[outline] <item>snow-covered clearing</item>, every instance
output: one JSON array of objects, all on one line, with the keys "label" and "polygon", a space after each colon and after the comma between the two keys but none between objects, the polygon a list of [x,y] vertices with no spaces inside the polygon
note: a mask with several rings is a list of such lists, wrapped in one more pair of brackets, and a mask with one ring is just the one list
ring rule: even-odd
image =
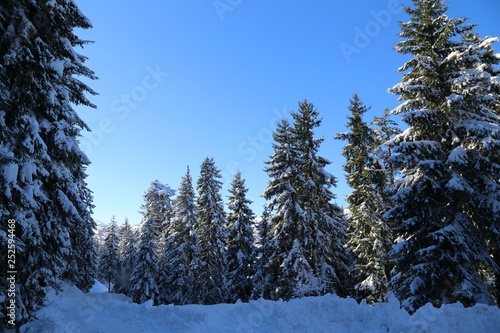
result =
[{"label": "snow-covered clearing", "polygon": [[75,333],[196,332],[324,332],[373,332],[454,332],[475,333],[500,332],[500,308],[480,305],[465,309],[459,304],[447,305],[437,310],[428,304],[411,316],[399,308],[399,303],[395,298],[386,304],[378,304],[372,307],[365,304],[358,305],[353,299],[344,299],[331,295],[298,299],[287,302],[275,302],[263,300],[251,301],[250,303],[224,304],[209,306],[194,305],[184,306],[152,306],[149,302],[141,305],[132,303],[127,296],[115,294],[107,294],[105,285],[96,284],[89,294],[84,294],[75,287],[65,284],[63,292],[57,295],[53,292],[49,293],[47,306],[37,313],[38,320],[23,326],[21,332],[28,333]]}]

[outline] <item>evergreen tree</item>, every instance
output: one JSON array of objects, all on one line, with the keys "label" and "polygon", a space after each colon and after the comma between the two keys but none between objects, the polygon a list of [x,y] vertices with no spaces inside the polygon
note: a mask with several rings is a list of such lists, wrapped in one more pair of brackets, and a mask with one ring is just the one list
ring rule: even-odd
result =
[{"label": "evergreen tree", "polygon": [[305,237],[305,215],[300,205],[298,189],[296,187],[297,179],[302,176],[298,167],[303,164],[301,157],[292,138],[290,125],[287,119],[282,119],[273,134],[274,141],[273,146],[274,152],[267,163],[268,165],[265,169],[271,179],[263,194],[264,198],[268,201],[267,206],[271,214],[269,218],[270,226],[270,247],[267,256],[269,260],[267,268],[268,275],[262,278],[269,283],[270,299],[276,300],[280,298],[286,300],[299,296],[296,291],[306,285],[312,287],[315,283],[312,269],[303,254],[307,251],[300,246],[301,242]]},{"label": "evergreen tree", "polygon": [[168,298],[169,300],[170,287],[167,282],[169,278],[170,272],[170,268],[166,261],[166,254],[169,249],[169,242],[171,222],[173,217],[173,207],[168,211],[167,215],[161,225],[160,236],[158,244],[158,278],[157,282],[159,290],[158,298],[155,302],[163,304],[169,303]]},{"label": "evergreen tree", "polygon": [[317,155],[322,139],[314,139],[314,130],[321,122],[312,104],[305,101],[299,103],[299,111],[291,114],[295,122],[292,127],[285,118],[280,122],[273,136],[275,143],[273,144],[274,152],[265,170],[271,179],[263,195],[268,201],[268,208],[271,212],[270,220],[271,228],[268,271],[270,275],[265,278],[270,283],[272,292],[270,296],[273,299],[281,298],[285,299],[334,292],[340,295],[347,295],[348,289],[350,264],[350,257],[344,248],[346,239],[346,221],[339,207],[330,202],[335,198],[329,188],[336,185],[336,179],[323,168],[331,162]]},{"label": "evergreen tree", "polygon": [[313,294],[320,295],[333,292],[341,296],[345,296],[349,293],[350,285],[350,277],[349,273],[352,262],[351,254],[345,249],[347,224],[341,208],[331,202],[336,198],[329,188],[336,186],[337,179],[324,169],[332,162],[318,155],[319,148],[324,139],[314,137],[314,131],[321,123],[318,112],[312,103],[305,100],[299,103],[299,111],[292,113],[294,125],[291,131],[303,164],[298,166],[302,176],[297,179],[297,186],[300,196],[301,205],[305,213],[305,238],[302,245],[306,251],[306,257],[318,281]]},{"label": "evergreen tree", "polygon": [[158,278],[159,273],[158,262],[160,233],[164,222],[170,215],[171,205],[171,197],[175,192],[167,186],[162,184],[156,179],[144,195],[145,203],[143,206],[143,219],[141,225],[139,242],[134,260],[134,265],[131,278],[131,294],[135,303],[142,303],[148,300],[152,300],[156,302],[159,295]]},{"label": "evergreen tree", "polygon": [[270,299],[270,284],[269,280],[270,276],[269,267],[269,256],[271,252],[270,229],[270,217],[271,213],[269,207],[265,205],[261,220],[257,225],[258,237],[257,246],[255,249],[256,254],[254,255],[255,261],[253,271],[254,272],[253,279],[253,283],[254,287],[251,298],[256,299],[262,298],[266,299]]},{"label": "evergreen tree", "polygon": [[199,238],[196,230],[198,226],[197,209],[195,201],[195,195],[189,168],[182,180],[178,191],[178,195],[174,203],[172,220],[168,232],[169,236],[166,245],[166,250],[163,261],[165,266],[161,269],[168,273],[163,284],[168,288],[165,292],[163,302],[180,305],[191,304],[201,304],[203,300],[202,297],[203,285],[200,277],[204,264],[200,258]]},{"label": "evergreen tree", "polygon": [[344,167],[347,183],[353,190],[351,194],[347,196],[350,214],[348,219],[349,223],[349,240],[347,244],[355,256],[358,275],[355,279],[356,283],[356,296],[358,300],[365,299],[370,303],[385,301],[388,290],[388,269],[389,265],[387,255],[392,245],[392,237],[390,228],[382,217],[386,209],[384,197],[381,192],[385,188],[387,176],[383,165],[375,154],[379,141],[376,134],[363,119],[363,116],[368,109],[362,102],[356,93],[351,100],[349,108],[351,114],[348,118],[347,128],[349,132],[339,134],[334,138],[348,141],[342,153],[346,160]]},{"label": "evergreen tree", "polygon": [[113,284],[113,290],[117,290],[114,287],[119,281],[120,271],[121,270],[120,263],[119,241],[118,228],[117,221],[113,215],[110,226],[107,228],[107,232],[100,258],[99,263],[98,269],[105,282],[108,284],[108,293],[112,292],[112,286]]},{"label": "evergreen tree", "polygon": [[248,190],[245,186],[245,181],[241,178],[241,174],[238,170],[231,185],[229,200],[228,205],[229,213],[227,217],[228,226],[227,247],[227,257],[226,280],[225,284],[226,300],[231,303],[240,300],[243,302],[248,302],[250,298],[253,288],[252,278],[255,259],[255,255],[254,238],[252,225],[255,217],[249,205],[253,202],[245,197]]},{"label": "evergreen tree", "polygon": [[120,231],[119,247],[121,272],[116,287],[117,292],[123,293],[129,296],[130,286],[130,280],[132,273],[133,266],[133,262],[135,255],[136,247],[135,249],[136,238],[133,230],[129,223],[128,219],[125,219],[124,225],[122,227]]},{"label": "evergreen tree", "polygon": [[[476,86],[473,77],[485,67],[476,61],[471,68],[470,58],[464,56],[470,48],[459,37],[471,31],[472,27],[464,24],[465,19],[450,19],[445,15],[447,8],[441,0],[413,0],[414,8],[404,8],[411,18],[409,22],[401,23],[401,37],[406,39],[397,44],[396,51],[413,57],[399,69],[403,74],[402,81],[389,90],[404,102],[391,113],[402,115],[402,120],[410,127],[390,141],[394,147],[390,162],[401,171],[402,179],[394,183],[394,206],[386,215],[394,224],[399,241],[391,255],[395,263],[391,285],[407,310],[414,311],[429,301],[437,307],[444,303],[459,301],[466,305],[492,302],[492,296],[479,272],[480,266],[498,268],[489,255],[485,239],[480,229],[486,215],[498,222],[498,214],[493,207],[498,200],[498,190],[495,195],[488,190],[498,186],[498,168],[488,156],[488,150],[498,147],[498,119],[488,106],[492,98],[484,90],[484,86]],[[486,212],[479,212],[478,207],[486,208]]]},{"label": "evergreen tree", "polygon": [[140,235],[138,246],[134,260],[131,278],[131,284],[130,295],[134,302],[141,304],[149,300],[155,300],[159,293],[158,284],[157,286],[158,270],[157,264],[158,258],[158,244],[157,244],[159,236],[153,219],[145,216],[141,224]]},{"label": "evergreen tree", "polygon": [[220,171],[215,165],[214,158],[206,158],[201,165],[200,170],[200,176],[197,182],[198,195],[197,202],[199,224],[198,225],[199,245],[201,258],[204,263],[200,277],[204,287],[203,294],[201,298],[203,304],[216,304],[224,302],[224,294],[223,290],[224,282],[224,274],[226,267],[226,248],[225,244],[226,230],[226,219],[220,190],[222,185]]},{"label": "evergreen tree", "polygon": [[[23,269],[17,268],[16,283],[17,287],[16,318],[18,326],[30,319],[38,308],[43,305],[47,285],[59,289],[60,278],[67,278],[85,291],[92,287],[95,271],[96,249],[92,239],[95,224],[91,217],[92,203],[91,192],[87,189],[85,169],[90,162],[78,145],[79,131],[89,129],[73,109],[73,103],[94,107],[87,99],[86,93],[95,94],[88,86],[78,80],[76,75],[95,80],[94,73],[84,65],[86,58],[74,50],[88,43],[74,34],[74,28],[88,29],[92,26],[73,2],[66,1],[38,2],[28,2],[16,0],[3,0],[1,6],[0,24],[4,29],[0,37],[0,194],[1,245],[0,255],[6,257],[6,220],[15,219],[16,223],[15,235],[17,247],[16,262],[22,264]],[[7,299],[4,288],[0,288],[0,307],[5,308]],[[0,272],[2,284],[6,279],[6,266],[2,265]]]},{"label": "evergreen tree", "polygon": [[462,43],[449,57],[452,62],[456,61],[453,77],[450,81],[451,85],[451,94],[447,100],[448,106],[453,113],[453,123],[451,127],[453,149],[448,159],[452,173],[452,180],[458,182],[459,186],[448,185],[452,190],[458,201],[468,200],[462,203],[462,209],[482,231],[488,245],[490,254],[497,266],[484,266],[491,272],[496,273],[496,291],[493,295],[499,305],[500,287],[500,113],[500,83],[498,79],[500,72],[498,65],[500,61],[500,54],[495,54],[492,46],[492,42],[499,42],[498,38],[482,37],[468,30],[462,37]]}]

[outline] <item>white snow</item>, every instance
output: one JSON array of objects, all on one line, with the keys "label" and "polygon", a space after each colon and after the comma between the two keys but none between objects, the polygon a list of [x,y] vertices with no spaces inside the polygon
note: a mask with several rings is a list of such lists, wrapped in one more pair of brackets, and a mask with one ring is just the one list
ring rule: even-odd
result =
[{"label": "white snow", "polygon": [[471,308],[465,308],[460,304],[445,305],[437,309],[428,304],[420,309],[412,316],[400,308],[399,303],[394,297],[389,297],[389,302],[369,306],[364,303],[358,304],[352,299],[344,299],[331,295],[298,299],[287,302],[273,302],[260,299],[249,303],[223,304],[208,306],[195,305],[181,306],[152,306],[150,302],[140,305],[132,303],[126,296],[118,294],[107,294],[105,286],[97,283],[88,294],[84,294],[75,287],[65,284],[61,293],[49,292],[47,306],[37,313],[38,320],[24,325],[20,331],[24,333],[58,333],[69,332],[76,333],[195,332],[288,332],[333,332],[337,333],[350,332],[403,332],[407,333],[426,332],[482,333],[497,332],[500,325],[500,308],[478,305]]},{"label": "white snow", "polygon": [[6,164],[2,166],[0,170],[6,183],[15,183],[18,175],[19,168],[18,164],[10,163],[11,164]]},{"label": "white snow", "polygon": [[62,78],[63,74],[65,65],[65,61],[64,61],[60,59],[54,59],[53,61],[49,63],[50,68],[52,68],[60,78],[61,76]]},{"label": "white snow", "polygon": [[450,153],[448,159],[447,158],[447,163],[458,165],[466,165],[468,161],[467,151],[462,147],[458,146]]},{"label": "white snow", "polygon": [[414,296],[415,295],[420,291],[421,287],[425,285],[424,281],[419,277],[417,276],[412,282],[410,286],[411,292]]}]

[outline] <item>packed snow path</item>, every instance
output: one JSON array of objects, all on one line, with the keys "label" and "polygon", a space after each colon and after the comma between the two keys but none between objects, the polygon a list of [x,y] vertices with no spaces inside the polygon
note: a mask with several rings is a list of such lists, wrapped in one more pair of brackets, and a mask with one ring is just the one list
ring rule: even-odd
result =
[{"label": "packed snow path", "polygon": [[96,284],[89,294],[84,294],[75,287],[64,284],[64,291],[58,294],[49,293],[47,306],[37,313],[38,320],[23,326],[20,332],[27,333],[134,333],[145,332],[149,333],[162,332],[288,332],[332,332],[336,333],[351,332],[390,332],[405,333],[418,332],[491,333],[500,331],[500,309],[481,305],[465,309],[459,304],[447,305],[437,310],[428,304],[411,316],[399,308],[399,303],[395,298],[386,304],[378,304],[372,307],[365,304],[358,305],[353,299],[344,299],[331,295],[298,299],[287,302],[276,302],[259,300],[248,303],[224,304],[209,306],[194,305],[184,306],[153,306],[148,302],[141,305],[132,303],[128,297],[116,294],[107,294],[104,286]]}]

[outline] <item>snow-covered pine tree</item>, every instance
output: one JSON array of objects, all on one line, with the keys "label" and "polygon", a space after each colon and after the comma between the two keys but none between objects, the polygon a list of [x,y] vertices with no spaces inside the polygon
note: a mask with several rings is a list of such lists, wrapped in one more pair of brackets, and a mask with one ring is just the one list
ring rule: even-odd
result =
[{"label": "snow-covered pine tree", "polygon": [[[500,282],[500,111],[500,70],[498,66],[500,62],[500,54],[495,54],[492,44],[500,39],[488,37],[483,38],[469,30],[462,38],[462,44],[448,57],[455,71],[451,80],[451,93],[448,97],[448,106],[453,114],[454,120],[450,129],[453,149],[448,159],[448,163],[452,172],[452,179],[447,186],[453,193],[457,200],[468,200],[462,203],[461,208],[483,232],[491,254],[497,266],[484,266],[488,270],[496,274],[496,291],[494,296],[498,301]],[[452,182],[458,182],[459,186],[453,186]]]},{"label": "snow-covered pine tree", "polygon": [[149,300],[156,302],[159,295],[158,277],[159,273],[158,262],[160,233],[164,222],[170,216],[171,210],[171,197],[175,192],[169,187],[155,180],[151,185],[144,195],[145,203],[143,206],[143,219],[141,224],[139,242],[134,260],[134,265],[131,278],[131,290],[130,292],[134,302],[139,303],[143,303]]},{"label": "snow-covered pine tree", "polygon": [[111,293],[112,290],[116,290],[115,286],[119,280],[121,265],[119,246],[119,232],[117,222],[114,215],[107,229],[102,251],[99,260],[99,264],[98,271],[108,286],[108,293]]},{"label": "snow-covered pine tree", "polygon": [[[86,58],[74,50],[88,43],[74,34],[74,28],[88,29],[92,25],[72,1],[27,2],[16,0],[4,0],[1,4],[2,12],[0,23],[4,29],[0,35],[0,180],[0,216],[2,231],[6,231],[5,221],[15,218],[17,243],[16,262],[22,263],[23,269],[17,269],[16,282],[18,289],[16,320],[18,326],[32,317],[34,312],[44,303],[46,285],[57,289],[61,278],[67,278],[83,290],[88,290],[94,281],[96,250],[92,240],[95,224],[91,217],[92,201],[91,192],[87,189],[85,169],[90,162],[78,145],[79,131],[89,129],[72,108],[74,103],[94,107],[87,99],[86,94],[95,94],[90,88],[79,80],[76,75],[95,80],[94,73],[84,65]],[[0,231],[2,247],[0,254],[4,257],[6,235]],[[5,306],[4,288],[0,288],[0,307]],[[5,281],[6,266],[2,265],[1,280]]]},{"label": "snow-covered pine tree", "polygon": [[197,209],[195,199],[195,195],[191,175],[188,167],[186,174],[182,179],[174,204],[171,223],[168,232],[168,237],[163,261],[164,265],[163,270],[167,272],[165,284],[167,288],[166,295],[162,295],[163,303],[171,303],[179,305],[192,304],[201,304],[204,286],[201,276],[201,272],[204,264],[200,257],[199,238],[196,230],[198,226]]},{"label": "snow-covered pine tree", "polygon": [[[392,251],[392,258],[395,262],[392,279],[390,284],[405,308],[412,312],[428,302],[438,306],[444,303],[459,301],[468,306],[477,302],[492,303],[492,296],[478,271],[481,265],[496,267],[487,250],[486,241],[478,226],[480,222],[475,214],[487,215],[478,212],[475,206],[478,201],[493,203],[496,198],[479,185],[491,175],[481,164],[487,161],[486,151],[497,144],[497,123],[488,124],[488,120],[494,119],[486,105],[488,98],[482,101],[485,92],[474,87],[467,76],[476,74],[462,72],[471,70],[459,54],[468,48],[459,37],[471,30],[472,26],[465,25],[465,18],[451,19],[446,14],[447,7],[442,0],[413,0],[414,8],[404,8],[410,16],[410,22],[401,23],[403,41],[397,43],[396,49],[399,53],[413,55],[399,70],[403,75],[402,81],[390,89],[403,103],[391,113],[400,115],[409,128],[390,141],[394,147],[390,162],[401,171],[402,179],[394,183],[394,207],[387,212],[386,217],[393,221],[398,243]],[[482,178],[479,184],[474,183],[478,178],[469,172],[479,172]]]},{"label": "snow-covered pine tree", "polygon": [[141,304],[149,300],[156,300],[159,293],[159,289],[157,284],[158,274],[158,269],[157,265],[158,257],[158,231],[153,219],[145,216],[141,224],[139,241],[132,269],[130,295],[134,302]]},{"label": "snow-covered pine tree", "polygon": [[163,222],[161,223],[160,236],[158,243],[158,277],[157,281],[159,292],[156,302],[160,304],[164,304],[168,303],[169,295],[169,291],[168,278],[170,274],[168,266],[165,261],[166,256],[165,255],[168,250],[169,235],[169,231],[171,222],[173,215],[173,205],[170,196],[174,194],[174,191],[170,190],[171,194],[165,197],[166,203],[164,206],[164,212]]},{"label": "snow-covered pine tree", "polygon": [[116,292],[125,294],[129,295],[130,286],[130,282],[133,266],[133,262],[135,255],[136,247],[135,249],[136,240],[135,235],[131,226],[129,223],[128,219],[125,219],[124,225],[120,229],[119,247],[120,259],[120,266],[121,270],[117,282],[117,286],[115,284]]},{"label": "snow-covered pine tree", "polygon": [[245,181],[241,176],[239,170],[235,175],[231,185],[229,200],[228,205],[229,212],[227,216],[228,230],[227,238],[226,242],[227,246],[227,259],[225,287],[226,301],[232,303],[237,301],[248,302],[250,298],[253,288],[253,283],[252,278],[255,259],[255,241],[253,233],[253,224],[255,216],[249,205],[253,202],[247,198],[246,194],[248,190],[245,185]]},{"label": "snow-covered pine tree", "polygon": [[386,173],[383,166],[375,154],[379,141],[375,133],[362,118],[368,110],[356,93],[351,100],[348,108],[351,113],[348,117],[347,127],[349,132],[338,134],[334,139],[347,141],[342,154],[346,159],[346,163],[343,167],[346,172],[346,182],[353,189],[346,199],[350,213],[348,218],[349,226],[349,240],[347,244],[354,255],[357,270],[355,278],[356,299],[365,299],[370,303],[381,302],[385,301],[388,290],[389,265],[387,256],[392,246],[392,239],[391,230],[382,216],[387,209],[382,191],[386,186]]},{"label": "snow-covered pine tree", "polygon": [[271,213],[268,206],[265,206],[260,221],[256,226],[258,234],[257,245],[255,248],[255,256],[254,254],[255,261],[253,271],[254,272],[253,281],[254,288],[252,292],[251,299],[260,299],[258,298],[270,299],[270,285],[269,280],[270,276],[269,267],[269,255],[271,251],[270,230],[270,217]]},{"label": "snow-covered pine tree", "polygon": [[295,123],[291,130],[292,138],[296,145],[303,164],[298,165],[301,176],[297,181],[297,187],[302,208],[305,214],[305,235],[302,246],[306,251],[306,256],[317,280],[317,284],[309,293],[319,295],[327,293],[335,293],[341,296],[345,296],[349,293],[350,285],[350,272],[352,265],[352,258],[345,246],[347,240],[346,236],[347,222],[341,208],[331,202],[336,198],[331,191],[331,187],[335,187],[337,179],[324,169],[332,162],[318,155],[319,148],[324,138],[314,138],[315,129],[322,123],[318,112],[312,103],[305,100],[299,103],[299,111],[291,113]]},{"label": "snow-covered pine tree", "polygon": [[299,297],[314,291],[317,281],[312,268],[306,257],[307,250],[302,247],[306,234],[306,216],[300,204],[300,196],[297,186],[298,180],[303,177],[299,168],[303,163],[300,152],[296,149],[296,142],[293,141],[290,124],[286,118],[281,120],[273,134],[274,141],[273,146],[274,152],[266,163],[268,165],[265,169],[271,179],[263,194],[264,198],[268,201],[267,206],[271,214],[269,218],[270,229],[267,272],[269,276],[264,276],[263,280],[269,282],[270,299],[276,300],[281,299],[288,300],[294,297]]},{"label": "snow-covered pine tree", "polygon": [[198,220],[199,222],[197,230],[199,238],[199,247],[202,260],[204,264],[200,277],[204,288],[201,300],[203,304],[216,304],[224,302],[224,294],[223,290],[226,265],[226,259],[227,251],[225,243],[226,233],[226,218],[222,198],[220,192],[222,186],[220,170],[216,167],[214,159],[207,157],[200,166],[200,176],[197,182],[198,198],[197,197]]}]

